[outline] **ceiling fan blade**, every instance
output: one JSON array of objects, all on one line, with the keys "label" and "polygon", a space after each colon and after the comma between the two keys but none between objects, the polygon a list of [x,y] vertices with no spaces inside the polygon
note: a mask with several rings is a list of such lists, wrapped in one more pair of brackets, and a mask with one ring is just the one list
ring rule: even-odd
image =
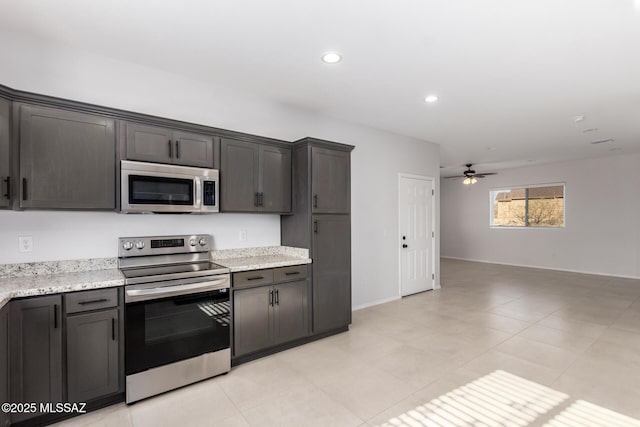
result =
[{"label": "ceiling fan blade", "polygon": [[444,179],[457,178],[465,178],[465,176],[451,176],[447,177],[443,177]]},{"label": "ceiling fan blade", "polygon": [[484,178],[485,176],[496,175],[498,174],[496,173],[482,173],[480,174],[476,174],[475,177]]}]

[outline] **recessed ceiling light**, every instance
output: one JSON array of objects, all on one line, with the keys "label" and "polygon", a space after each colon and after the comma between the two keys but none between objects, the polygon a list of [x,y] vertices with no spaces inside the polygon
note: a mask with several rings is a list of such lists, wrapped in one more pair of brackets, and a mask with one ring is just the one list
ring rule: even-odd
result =
[{"label": "recessed ceiling light", "polygon": [[430,103],[436,102],[439,99],[438,96],[434,95],[429,95],[425,97],[425,102]]},{"label": "recessed ceiling light", "polygon": [[581,115],[577,116],[574,117],[574,122],[577,123],[583,122],[585,120],[585,116]]},{"label": "recessed ceiling light", "polygon": [[589,129],[584,129],[583,132],[584,133],[594,132],[600,130],[597,128],[587,128]]},{"label": "recessed ceiling light", "polygon": [[332,64],[340,62],[342,60],[342,56],[338,53],[334,52],[327,52],[322,55],[322,61],[329,64]]}]

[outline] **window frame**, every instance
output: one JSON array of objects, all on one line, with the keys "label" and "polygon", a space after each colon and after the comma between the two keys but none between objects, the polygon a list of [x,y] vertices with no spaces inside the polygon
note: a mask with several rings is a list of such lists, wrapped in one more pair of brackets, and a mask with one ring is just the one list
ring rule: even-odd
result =
[{"label": "window frame", "polygon": [[[553,183],[532,184],[496,187],[489,188],[489,225],[490,229],[530,229],[561,230],[566,228],[567,195],[566,194],[566,182],[551,182]],[[563,221],[561,226],[506,226],[494,225],[494,209],[492,193],[499,191],[546,187],[551,187],[554,186],[563,186]]]}]

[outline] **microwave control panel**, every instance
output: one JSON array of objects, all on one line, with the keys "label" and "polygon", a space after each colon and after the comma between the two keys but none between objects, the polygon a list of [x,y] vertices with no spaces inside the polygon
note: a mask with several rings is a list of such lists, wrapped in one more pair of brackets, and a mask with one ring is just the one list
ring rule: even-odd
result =
[{"label": "microwave control panel", "polygon": [[208,206],[216,206],[215,181],[208,181],[204,180],[203,183],[203,205]]}]

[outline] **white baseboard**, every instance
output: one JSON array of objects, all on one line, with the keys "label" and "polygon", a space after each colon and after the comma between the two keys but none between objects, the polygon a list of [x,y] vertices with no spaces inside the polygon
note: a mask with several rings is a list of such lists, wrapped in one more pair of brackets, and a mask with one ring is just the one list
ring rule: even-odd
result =
[{"label": "white baseboard", "polygon": [[574,273],[594,275],[630,279],[640,279],[640,276],[635,276],[619,275],[607,273],[590,271],[558,268],[555,268],[543,266],[521,264],[500,262],[494,261],[484,260],[465,258],[446,256],[441,256],[441,258],[457,260],[492,264],[509,266],[531,268]]},{"label": "white baseboard", "polygon": [[352,307],[352,311],[356,311],[362,309],[378,305],[397,300],[401,299],[401,297],[400,296],[396,296],[394,297],[388,298],[369,303],[364,304]]}]

